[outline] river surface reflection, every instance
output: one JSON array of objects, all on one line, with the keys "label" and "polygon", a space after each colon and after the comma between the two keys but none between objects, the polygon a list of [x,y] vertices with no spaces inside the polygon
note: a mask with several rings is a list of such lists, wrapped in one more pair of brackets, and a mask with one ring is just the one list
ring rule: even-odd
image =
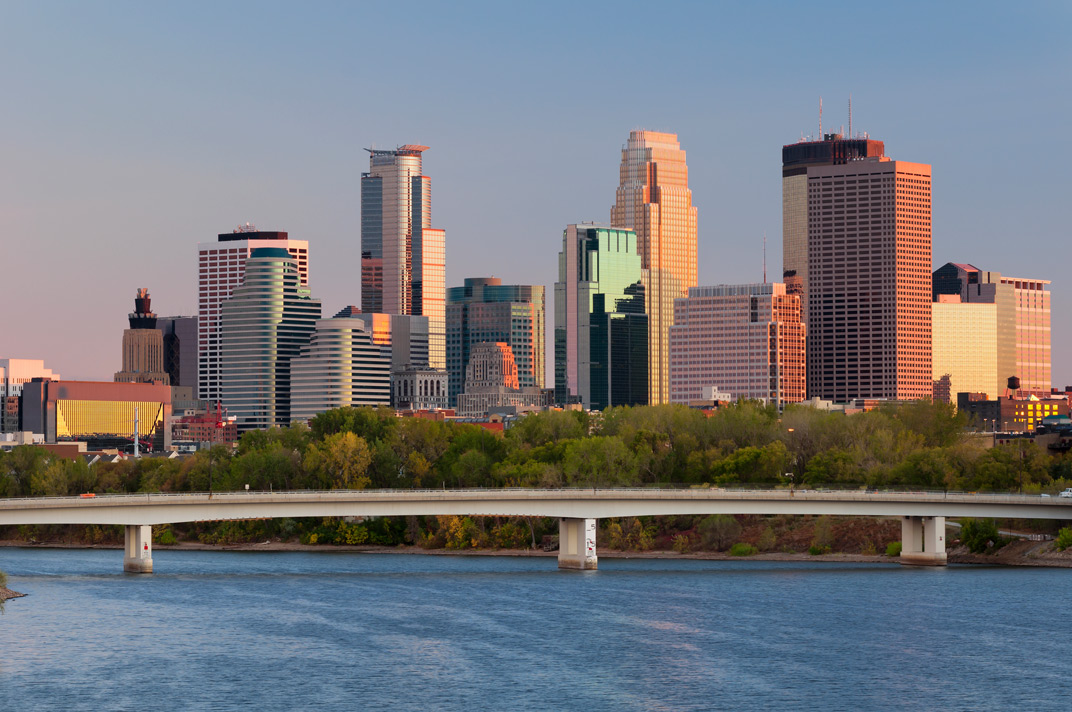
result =
[{"label": "river surface reflection", "polygon": [[0,564],[13,588],[31,595],[8,603],[0,622],[0,709],[327,709],[544,710],[877,709],[1072,709],[1072,677],[1067,668],[1070,625],[1065,611],[1072,570],[959,567],[917,569],[887,565],[675,560],[601,559],[599,572],[559,572],[553,558],[480,557],[335,553],[154,552],[155,575],[122,575],[122,552],[101,550],[0,549]]}]

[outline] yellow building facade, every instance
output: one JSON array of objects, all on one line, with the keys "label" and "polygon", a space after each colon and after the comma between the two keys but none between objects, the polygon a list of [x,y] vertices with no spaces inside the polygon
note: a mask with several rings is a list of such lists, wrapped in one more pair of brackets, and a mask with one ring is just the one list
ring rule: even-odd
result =
[{"label": "yellow building facade", "polygon": [[940,295],[940,301],[932,303],[932,363],[933,379],[937,381],[947,374],[950,379],[950,400],[956,404],[958,393],[986,393],[989,399],[998,398],[1001,394],[995,392],[994,374],[997,369],[997,308],[995,304],[981,303],[962,303],[957,296]]}]

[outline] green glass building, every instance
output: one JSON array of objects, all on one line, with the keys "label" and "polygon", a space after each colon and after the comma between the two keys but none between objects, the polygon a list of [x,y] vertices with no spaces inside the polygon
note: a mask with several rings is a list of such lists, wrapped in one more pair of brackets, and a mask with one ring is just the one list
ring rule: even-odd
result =
[{"label": "green glass building", "polygon": [[598,410],[621,405],[643,405],[648,403],[648,318],[645,312],[645,277],[635,231],[588,224],[568,225],[563,234],[563,246],[559,256],[559,278],[555,285],[555,396],[558,403],[581,402],[585,408]]},{"label": "green glass building", "polygon": [[246,262],[243,283],[234,290],[230,299],[222,302],[220,316],[222,399],[228,415],[237,417],[238,432],[290,425],[291,362],[308,342],[321,315],[321,302],[311,298],[309,289],[302,286],[297,261],[284,248],[258,248],[253,250]]}]

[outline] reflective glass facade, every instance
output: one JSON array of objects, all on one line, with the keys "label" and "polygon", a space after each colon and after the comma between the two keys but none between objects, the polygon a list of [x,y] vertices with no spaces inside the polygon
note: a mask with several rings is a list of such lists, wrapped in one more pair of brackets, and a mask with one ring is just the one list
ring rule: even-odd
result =
[{"label": "reflective glass facade", "polygon": [[301,284],[297,262],[283,248],[257,248],[246,262],[243,282],[221,306],[222,401],[230,416],[236,416],[239,431],[289,425],[290,419],[291,362],[308,342],[321,313],[320,301],[311,298],[308,289]]},{"label": "reflective glass facade", "polygon": [[429,358],[432,368],[445,369],[445,231],[430,227],[431,179],[422,175],[422,154],[428,146],[406,145],[394,150],[370,150],[370,171],[362,174],[362,309],[366,312],[425,316],[429,318]]},{"label": "reflective glass facade", "polygon": [[611,212],[611,226],[633,230],[637,237],[637,247],[645,274],[646,302],[649,319],[649,402],[653,404],[669,403],[669,330],[673,322],[675,299],[687,296],[689,288],[697,285],[697,209],[692,205],[685,151],[681,149],[676,134],[638,130],[632,131],[621,155],[620,182]]},{"label": "reflective glass facade", "polygon": [[292,361],[291,372],[290,404],[292,420],[307,420],[322,412],[339,407],[389,405],[391,392],[391,358],[373,341],[372,332],[366,329],[364,320],[352,317],[318,320],[308,345],[302,347],[300,355]]},{"label": "reflective glass facade", "polygon": [[959,297],[949,296],[947,301],[932,302],[932,377],[936,382],[949,375],[949,401],[956,403],[957,393],[982,393],[993,399],[1001,396],[1001,392],[995,390],[994,374],[997,370],[997,306],[992,303],[966,303],[959,301]]},{"label": "reflective glass facade", "polygon": [[474,345],[484,342],[504,342],[510,346],[517,366],[520,387],[544,388],[545,382],[545,292],[543,285],[502,285],[498,278],[466,278],[464,286],[447,289],[447,369],[450,375],[450,397],[453,404],[463,386],[465,369]]},{"label": "reflective glass facade", "polygon": [[555,286],[555,398],[560,403],[578,397],[586,408],[601,410],[610,406],[647,404],[649,363],[648,316],[645,309],[645,277],[634,231],[591,225],[569,225],[563,235],[563,248],[559,255],[559,279]]}]

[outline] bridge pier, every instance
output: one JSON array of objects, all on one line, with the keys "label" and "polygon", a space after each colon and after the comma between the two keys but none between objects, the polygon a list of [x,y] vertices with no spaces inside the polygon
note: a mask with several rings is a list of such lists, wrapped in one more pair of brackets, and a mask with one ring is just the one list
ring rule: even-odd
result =
[{"label": "bridge pier", "polygon": [[907,516],[902,518],[902,549],[899,563],[907,565],[945,566],[947,562],[945,542],[945,517],[931,517]]},{"label": "bridge pier", "polygon": [[151,526],[145,525],[126,525],[125,530],[125,540],[124,571],[134,573],[152,573],[153,568],[152,557],[152,535]]},{"label": "bridge pier", "polygon": [[597,569],[596,540],[596,518],[561,518],[559,529],[559,543],[558,564],[560,569],[569,569],[592,570]]}]

